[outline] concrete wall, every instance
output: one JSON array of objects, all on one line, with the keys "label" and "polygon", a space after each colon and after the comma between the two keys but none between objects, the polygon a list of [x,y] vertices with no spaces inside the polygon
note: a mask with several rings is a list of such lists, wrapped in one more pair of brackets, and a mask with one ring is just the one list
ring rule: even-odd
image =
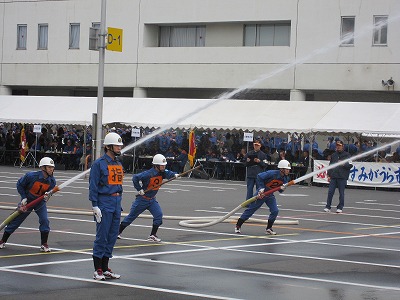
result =
[{"label": "concrete wall", "polygon": [[[123,53],[106,51],[105,87],[131,90],[135,87],[151,89],[232,89],[243,87],[279,91],[304,90],[318,98],[319,91],[382,92],[381,100],[387,97],[387,88],[382,86],[381,81],[392,77],[396,83],[393,90],[398,92],[389,99],[399,97],[400,73],[400,37],[397,30],[400,26],[400,0],[339,0],[329,1],[313,0],[301,1],[279,0],[145,0],[107,1],[107,26],[123,29]],[[1,34],[0,90],[4,91],[8,87],[67,87],[71,89],[85,87],[95,88],[97,84],[98,52],[88,50],[88,40],[90,23],[100,21],[100,0],[42,1],[8,1],[0,0]],[[243,24],[268,22],[269,21],[291,21],[291,36],[290,47],[243,47]],[[206,25],[206,47],[158,47],[158,25],[170,26],[183,24]],[[388,46],[372,46],[372,24],[374,15],[389,15]],[[355,45],[350,47],[339,46],[341,16],[356,16],[356,32]],[[80,49],[68,50],[69,26],[71,22],[81,23]],[[28,24],[28,50],[16,50],[16,24]],[[49,50],[37,50],[38,23],[49,23]]]},{"label": "concrete wall", "polygon": [[[89,29],[93,22],[100,22],[100,2],[93,0],[67,1],[18,2],[1,4],[4,10],[4,21],[2,56],[2,85],[49,86],[97,86],[98,76],[98,51],[88,51]],[[107,26],[124,29],[123,53],[115,53],[108,50],[106,56],[107,64],[105,68],[105,83],[109,86],[133,86],[136,80],[135,75],[135,67],[137,60],[137,36],[138,12],[137,1],[119,1],[120,8],[114,5],[107,6]],[[49,28],[48,50],[37,50],[38,30],[38,23],[47,23]],[[80,49],[69,49],[69,23],[80,23]],[[17,24],[28,24],[27,41],[27,50],[16,50],[17,40]]]}]

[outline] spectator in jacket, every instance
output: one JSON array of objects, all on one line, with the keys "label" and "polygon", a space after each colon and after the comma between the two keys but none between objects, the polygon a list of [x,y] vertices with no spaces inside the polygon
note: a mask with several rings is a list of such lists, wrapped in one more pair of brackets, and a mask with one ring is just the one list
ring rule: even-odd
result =
[{"label": "spectator in jacket", "polygon": [[[344,164],[340,165],[335,168],[328,170],[327,175],[328,175],[329,187],[326,206],[324,210],[326,212],[330,212],[331,208],[332,199],[337,187],[339,191],[339,203],[337,207],[336,213],[342,213],[344,205],[344,194],[345,188],[349,175],[352,164],[347,162]],[[331,155],[330,164],[331,165],[350,158],[350,154],[344,150],[344,146],[343,141],[339,140],[336,143],[336,151]]]},{"label": "spectator in jacket", "polygon": [[247,179],[246,177],[247,185],[247,192],[246,199],[253,197],[254,193],[254,187],[256,184],[256,179],[258,174],[264,171],[266,165],[265,161],[267,157],[265,153],[261,151],[261,141],[257,140],[253,142],[253,150],[249,151],[245,156],[244,160],[246,164],[247,172]]}]

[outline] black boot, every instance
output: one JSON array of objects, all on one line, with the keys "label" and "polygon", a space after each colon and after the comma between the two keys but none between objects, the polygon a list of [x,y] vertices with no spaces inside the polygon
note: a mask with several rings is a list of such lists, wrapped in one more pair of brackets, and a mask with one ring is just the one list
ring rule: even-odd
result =
[{"label": "black boot", "polygon": [[43,252],[51,252],[51,250],[48,245],[47,243],[49,234],[49,232],[42,232],[41,230],[40,234],[41,232],[41,246],[40,251]]},{"label": "black boot", "polygon": [[100,281],[104,281],[105,279],[105,277],[102,270],[102,258],[96,257],[97,256],[92,256],[93,258],[94,267],[95,271],[93,277],[96,280]]},{"label": "black boot", "polygon": [[7,232],[5,232],[4,231],[3,236],[1,240],[5,243],[6,243],[11,234]]},{"label": "black boot", "polygon": [[239,228],[242,226],[245,221],[246,220],[244,220],[241,218],[239,218],[236,224],[236,227]]},{"label": "black boot", "polygon": [[97,257],[95,256],[91,256],[93,257],[93,261],[95,270],[100,270],[98,269],[102,270],[102,258]]},{"label": "black boot", "polygon": [[45,244],[47,245],[48,240],[49,232],[41,232],[43,231],[40,232],[41,236],[41,245],[45,245]]},{"label": "black boot", "polygon": [[158,236],[156,234],[158,230],[159,226],[158,225],[154,225],[153,224],[152,229],[150,236],[151,235]]},{"label": "black boot", "polygon": [[103,256],[102,259],[102,270],[103,272],[108,271],[109,267],[108,266],[109,261],[109,257],[107,257]]},{"label": "black boot", "polygon": [[272,235],[276,235],[276,233],[277,232],[273,231],[272,227],[274,223],[275,220],[268,220],[268,222],[266,230],[266,234]]},{"label": "black boot", "polygon": [[122,224],[122,222],[119,227],[119,231],[118,235],[120,235],[124,230],[127,226]]},{"label": "black boot", "polygon": [[107,257],[103,256],[102,261],[102,271],[105,278],[106,279],[118,279],[122,276],[121,275],[114,273],[108,266],[109,261],[109,257]]},{"label": "black boot", "polygon": [[275,220],[268,220],[267,228],[265,229],[269,229],[272,228],[273,225]]}]

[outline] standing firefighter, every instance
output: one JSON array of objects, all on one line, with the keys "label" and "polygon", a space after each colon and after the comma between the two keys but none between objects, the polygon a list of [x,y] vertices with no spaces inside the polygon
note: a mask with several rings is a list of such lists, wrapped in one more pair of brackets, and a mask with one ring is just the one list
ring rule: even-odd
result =
[{"label": "standing firefighter", "polygon": [[129,215],[124,218],[120,225],[119,234],[121,234],[125,228],[131,224],[139,215],[147,209],[153,215],[153,226],[150,235],[147,240],[153,242],[159,242],[162,240],[156,236],[157,231],[162,222],[163,213],[159,204],[156,199],[156,195],[159,189],[159,184],[165,179],[178,178],[179,174],[166,169],[167,162],[165,157],[161,154],[156,154],[153,158],[152,165],[153,163],[153,168],[138,174],[133,175],[132,181],[135,188],[139,192],[135,200],[132,204]]},{"label": "standing firefighter", "polygon": [[113,249],[118,235],[118,231],[121,214],[121,204],[123,188],[122,189],[123,177],[123,169],[121,163],[115,158],[120,155],[123,144],[121,138],[117,133],[111,132],[106,135],[104,141],[104,148],[105,154],[94,162],[90,171],[89,188],[89,199],[92,203],[93,210],[96,222],[96,237],[93,248],[94,276],[94,280],[117,279],[121,276],[113,272],[108,266],[109,260],[112,256]]},{"label": "standing firefighter", "polygon": [[284,192],[286,185],[290,180],[289,176],[288,176],[291,169],[290,163],[286,160],[281,160],[278,164],[278,170],[269,170],[258,174],[256,182],[257,194],[257,200],[249,204],[249,205],[238,220],[235,229],[235,233],[241,233],[241,228],[242,224],[252,216],[262,205],[264,203],[269,207],[270,213],[266,230],[266,234],[272,235],[276,235],[276,231],[273,231],[272,227],[278,215],[279,211],[276,200],[275,196],[272,194],[264,196],[263,193],[271,189],[281,186],[280,192]]},{"label": "standing firefighter", "polygon": [[[48,245],[48,238],[50,230],[49,224],[48,213],[46,203],[51,196],[51,191],[56,185],[56,181],[53,176],[55,165],[53,160],[48,157],[44,157],[40,160],[39,165],[40,171],[29,172],[19,179],[17,183],[17,190],[22,199],[18,205],[18,208],[21,213],[6,226],[2,239],[0,241],[0,249],[5,247],[5,244],[10,236],[23,222],[34,209],[39,218],[39,229],[41,236],[41,246],[40,251],[45,252],[49,252],[51,251]],[[26,205],[44,194],[43,200],[28,209],[27,210]]]}]

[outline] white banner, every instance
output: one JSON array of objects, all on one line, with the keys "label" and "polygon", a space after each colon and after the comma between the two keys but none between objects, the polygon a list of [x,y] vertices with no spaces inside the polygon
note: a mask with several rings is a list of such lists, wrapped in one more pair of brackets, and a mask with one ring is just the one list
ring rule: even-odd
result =
[{"label": "white banner", "polygon": [[[353,186],[385,187],[396,188],[400,188],[400,163],[382,163],[360,162],[352,162],[353,166],[350,172],[347,184]],[[314,170],[321,170],[321,173],[313,176],[313,182],[322,183],[329,183],[327,179],[327,172],[322,170],[329,165],[329,161],[323,160],[314,160]]]}]

